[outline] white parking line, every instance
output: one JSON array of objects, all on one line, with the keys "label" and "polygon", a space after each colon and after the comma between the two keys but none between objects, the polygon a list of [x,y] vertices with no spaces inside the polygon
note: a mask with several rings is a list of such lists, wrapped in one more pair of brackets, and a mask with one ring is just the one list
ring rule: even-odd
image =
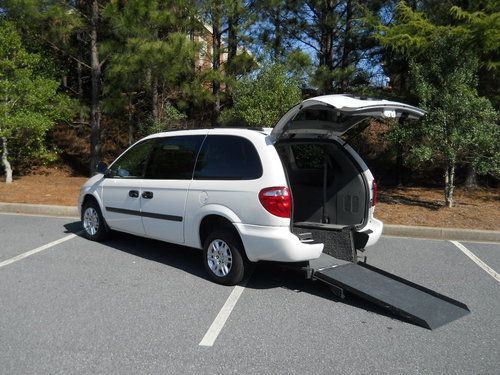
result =
[{"label": "white parking line", "polygon": [[199,346],[206,346],[211,347],[214,343],[221,331],[230,315],[238,300],[245,289],[246,281],[242,286],[236,285],[210,327],[203,338],[199,344]]},{"label": "white parking line", "polygon": [[71,234],[69,235],[64,237],[60,239],[34,249],[8,259],[4,261],[0,262],[0,267],[3,267],[30,256],[34,254],[42,251],[52,247],[69,240],[77,236],[77,234]]},{"label": "white parking line", "polygon": [[449,241],[452,243],[457,247],[466,255],[478,265],[495,279],[499,282],[500,282],[500,275],[494,270],[485,263],[468,249],[458,241]]}]

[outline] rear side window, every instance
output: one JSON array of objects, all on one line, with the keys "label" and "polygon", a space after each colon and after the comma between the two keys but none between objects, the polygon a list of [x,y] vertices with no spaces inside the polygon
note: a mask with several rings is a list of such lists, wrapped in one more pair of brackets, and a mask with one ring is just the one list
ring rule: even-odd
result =
[{"label": "rear side window", "polygon": [[154,149],[149,163],[147,169],[145,178],[149,179],[192,179],[193,172],[197,155],[201,145],[205,136],[201,135],[189,136],[167,137],[159,140]]},{"label": "rear side window", "polygon": [[262,176],[262,166],[257,151],[251,142],[244,138],[236,136],[216,135],[206,137],[199,155],[195,170],[194,178],[201,180],[248,180],[257,179]]}]

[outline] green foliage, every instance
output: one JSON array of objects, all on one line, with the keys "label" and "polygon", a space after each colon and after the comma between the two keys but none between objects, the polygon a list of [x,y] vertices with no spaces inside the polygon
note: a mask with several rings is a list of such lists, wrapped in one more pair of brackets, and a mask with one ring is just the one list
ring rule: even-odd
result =
[{"label": "green foliage", "polygon": [[255,30],[251,33],[253,38],[257,39],[255,43],[262,47],[263,53],[266,57],[271,59],[276,63],[284,63],[290,50],[293,50],[293,38],[300,34],[298,20],[296,16],[300,11],[301,6],[303,5],[301,1],[278,0],[256,0],[252,2],[252,11],[255,16]]},{"label": "green foliage", "polygon": [[109,114],[129,113],[139,125],[141,134],[163,130],[172,121],[172,102],[181,107],[203,100],[203,88],[195,76],[194,67],[195,54],[198,47],[187,35],[191,24],[192,14],[185,1],[179,0],[160,1],[156,0],[133,0],[125,2],[113,0],[104,8],[104,15],[112,26],[113,38],[104,43],[103,52],[110,55],[110,63],[108,67],[104,89],[105,95],[105,109]]},{"label": "green foliage", "polygon": [[286,111],[299,102],[301,98],[301,91],[296,80],[288,75],[286,69],[281,65],[271,65],[263,67],[256,77],[252,77],[248,76],[239,81],[234,87],[233,98],[234,106],[230,109],[224,110],[221,115],[221,122],[227,125],[234,124],[244,125],[256,127],[272,127]]},{"label": "green foliage", "polygon": [[10,21],[15,23],[18,30],[21,31],[27,42],[33,47],[40,46],[41,42],[46,41],[57,43],[61,47],[69,42],[69,37],[70,33],[83,27],[84,23],[84,19],[72,2],[61,0],[2,0],[2,9],[6,11],[4,14],[8,14]]},{"label": "green foliage", "polygon": [[[461,46],[462,50],[473,54],[478,60],[479,90],[482,95],[487,96],[493,103],[496,108],[500,108],[500,95],[499,91],[500,75],[500,8],[497,0],[485,1],[483,6],[472,1],[468,10],[455,6],[451,6],[446,3],[430,3],[424,5],[422,11],[415,11],[405,1],[400,1],[396,7],[395,14],[395,22],[388,25],[381,23],[376,27],[377,32],[375,37],[383,47],[387,49],[389,59],[389,68],[392,59],[398,66],[398,59],[406,62],[411,58],[424,56],[436,49],[440,39],[445,35],[449,36]],[[442,8],[440,13],[436,11],[435,7]],[[449,19],[442,15],[442,10]]]},{"label": "green foliage", "polygon": [[479,173],[494,173],[498,175],[500,160],[500,147],[498,141],[500,137],[497,114],[488,99],[479,96],[477,92],[477,79],[478,61],[472,52],[466,52],[454,35],[443,35],[435,44],[435,48],[417,58],[412,59],[410,65],[410,73],[413,91],[423,109],[429,112],[418,124],[405,124],[394,129],[391,136],[393,141],[409,151],[407,155],[409,161],[418,164],[429,162],[444,169],[466,164],[473,165]]},{"label": "green foliage", "polygon": [[225,69],[226,73],[232,75],[230,76],[236,77],[241,76],[250,72],[257,68],[257,64],[254,56],[252,56],[249,52],[245,50],[235,56],[234,57],[231,62],[226,64]]},{"label": "green foliage", "polygon": [[393,24],[389,25],[380,24],[377,28],[378,34],[374,35],[383,47],[388,47],[406,56],[413,56],[423,53],[432,48],[435,42],[443,32],[448,32],[449,30],[446,26],[434,25],[423,13],[415,11],[402,0],[396,7],[396,17],[397,21]]},{"label": "green foliage", "polygon": [[[390,25],[379,24],[376,37],[383,46],[392,48],[405,55],[412,56],[435,48],[435,44],[444,34],[451,35],[462,43],[464,47],[474,50],[476,54],[485,56],[500,51],[500,9],[488,5],[483,11],[467,11],[457,6],[449,7],[449,13],[455,18],[455,22],[451,24],[436,24],[425,13],[415,11],[402,0],[396,7],[397,23]],[[493,56],[488,56],[493,59],[483,62],[491,69],[496,69],[500,67],[497,54],[495,61]]]},{"label": "green foliage", "polygon": [[67,96],[57,92],[60,83],[42,74],[45,62],[40,55],[27,52],[23,47],[20,36],[11,23],[0,21],[0,137],[21,140],[18,144],[19,149],[11,149],[11,155],[18,155],[17,160],[29,158],[41,161],[54,156],[47,151],[45,140],[45,134],[56,122],[68,119],[71,114],[72,104]]},{"label": "green foliage", "polygon": [[[454,0],[430,1],[343,0],[339,1],[245,0],[108,0],[100,3],[97,27],[101,76],[97,94],[92,90],[90,52],[90,2],[58,0],[3,0],[1,18],[14,24],[21,40],[9,40],[7,29],[2,31],[4,44],[22,50],[9,73],[6,59],[2,59],[3,92],[9,92],[9,111],[7,101],[0,101],[1,133],[9,137],[10,156],[16,161],[45,158],[49,155],[44,134],[54,121],[68,117],[68,99],[58,93],[60,81],[66,94],[79,98],[78,135],[85,134],[91,95],[103,110],[102,132],[109,135],[108,128],[118,124],[131,141],[137,136],[178,127],[205,126],[209,120],[215,125],[218,112],[224,124],[241,123],[253,126],[272,126],[287,109],[300,100],[300,88],[319,93],[348,92],[360,95],[388,98],[425,106],[429,112],[427,118],[416,126],[395,124],[390,136],[400,164],[401,149],[414,169],[454,162],[459,166],[473,166],[478,172],[498,174],[498,136],[497,116],[484,96],[500,109],[499,79],[500,19],[498,0],[458,1]],[[212,46],[212,40],[221,41],[220,49]],[[389,76],[391,85],[384,87],[377,82],[385,82]],[[213,55],[220,54],[219,65]]]},{"label": "green foliage", "polygon": [[463,30],[468,42],[468,47],[473,47],[479,50],[482,55],[487,58],[483,61],[489,70],[496,70],[500,69],[500,63],[498,53],[500,50],[500,7],[497,1],[490,1],[483,11],[467,11],[457,6],[450,7],[450,11],[453,16],[462,23]]}]

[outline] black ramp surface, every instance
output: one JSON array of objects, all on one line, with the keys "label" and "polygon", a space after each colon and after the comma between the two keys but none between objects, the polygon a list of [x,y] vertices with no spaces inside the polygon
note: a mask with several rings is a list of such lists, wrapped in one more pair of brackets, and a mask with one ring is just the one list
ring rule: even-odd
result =
[{"label": "black ramp surface", "polygon": [[323,224],[315,223],[311,224],[305,223],[294,223],[294,234],[303,233],[310,233],[315,242],[324,243],[324,248],[323,253],[333,257],[351,262],[356,261],[356,251],[353,246],[352,232],[349,228],[340,226],[326,225],[320,226]]},{"label": "black ramp surface", "polygon": [[418,285],[370,266],[362,266],[350,263],[318,271],[314,275],[314,277],[327,283],[338,286],[349,292],[390,310],[426,328],[434,329],[459,318],[469,313],[467,306],[459,302]]}]

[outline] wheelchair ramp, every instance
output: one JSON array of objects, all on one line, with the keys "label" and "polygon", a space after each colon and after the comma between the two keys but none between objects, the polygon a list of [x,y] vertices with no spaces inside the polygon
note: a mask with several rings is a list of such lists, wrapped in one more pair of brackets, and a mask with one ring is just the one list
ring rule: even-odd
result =
[{"label": "wheelchair ramp", "polygon": [[320,268],[315,268],[312,263],[312,278],[324,282],[337,289],[351,293],[382,307],[418,325],[432,330],[470,313],[468,307],[464,304],[426,288],[364,263],[346,263],[330,257],[332,261],[329,266],[325,266],[325,258],[323,255]]}]

